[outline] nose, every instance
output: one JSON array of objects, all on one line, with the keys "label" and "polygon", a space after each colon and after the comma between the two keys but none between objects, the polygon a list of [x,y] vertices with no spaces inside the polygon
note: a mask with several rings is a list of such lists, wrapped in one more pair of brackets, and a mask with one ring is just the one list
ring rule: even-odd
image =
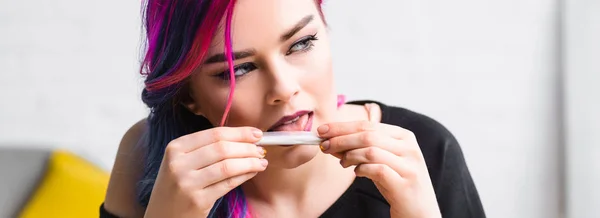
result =
[{"label": "nose", "polygon": [[270,72],[271,78],[271,87],[268,92],[266,101],[271,105],[275,105],[287,103],[291,101],[300,91],[300,84],[298,80],[298,70],[284,63],[275,66],[271,66]]}]

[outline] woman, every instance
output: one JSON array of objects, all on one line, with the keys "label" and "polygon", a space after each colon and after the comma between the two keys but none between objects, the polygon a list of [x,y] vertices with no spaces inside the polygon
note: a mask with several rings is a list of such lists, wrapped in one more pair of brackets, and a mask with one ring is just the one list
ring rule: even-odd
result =
[{"label": "woman", "polygon": [[[437,122],[418,113],[372,101],[340,103],[334,88],[328,34],[321,8],[321,0],[296,0],[292,1],[270,0],[149,0],[145,6],[145,22],[148,44],[142,70],[146,77],[142,98],[151,110],[149,117],[133,126],[125,135],[120,146],[104,204],[100,208],[102,217],[399,217],[403,218],[442,217],[449,218],[485,217],[479,198],[458,144],[450,132]],[[319,146],[304,145],[260,147],[256,145],[266,131],[313,131],[325,141]]]}]

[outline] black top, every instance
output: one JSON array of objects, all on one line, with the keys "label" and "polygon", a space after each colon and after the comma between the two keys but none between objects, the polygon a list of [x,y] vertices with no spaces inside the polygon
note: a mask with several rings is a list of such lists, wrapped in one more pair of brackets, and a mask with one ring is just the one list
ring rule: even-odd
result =
[{"label": "black top", "polygon": [[[445,127],[433,119],[424,115],[402,108],[385,105],[381,103],[372,101],[354,101],[347,104],[354,104],[377,103],[382,111],[382,123],[400,126],[413,132],[423,153],[441,212],[443,218],[486,218],[485,214],[477,191],[467,166],[461,149],[456,139]],[[390,207],[371,180],[367,178],[358,177],[336,202],[319,217],[324,218],[369,218],[390,217],[389,211]],[[106,211],[102,205],[100,209],[100,218],[118,218]]]}]

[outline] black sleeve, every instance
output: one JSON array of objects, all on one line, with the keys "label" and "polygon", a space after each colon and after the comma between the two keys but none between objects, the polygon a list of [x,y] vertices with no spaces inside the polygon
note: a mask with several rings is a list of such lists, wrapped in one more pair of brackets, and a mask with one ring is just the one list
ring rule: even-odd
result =
[{"label": "black sleeve", "polygon": [[105,209],[104,204],[102,204],[100,205],[99,216],[100,214],[99,218],[120,218],[117,216],[112,214]]},{"label": "black sleeve", "polygon": [[430,172],[434,185],[438,203],[442,214],[444,218],[486,218],[479,195],[466,163],[460,146],[456,139],[446,129],[440,129],[441,137],[438,142],[438,147],[441,158],[436,169]]},{"label": "black sleeve", "polygon": [[390,118],[393,122],[394,119],[392,114],[402,114],[398,118],[399,126],[403,127],[412,131],[416,137],[425,159],[443,218],[486,218],[477,189],[471,176],[460,146],[458,142],[451,132],[441,124],[433,119],[423,115],[401,108],[390,108]]}]

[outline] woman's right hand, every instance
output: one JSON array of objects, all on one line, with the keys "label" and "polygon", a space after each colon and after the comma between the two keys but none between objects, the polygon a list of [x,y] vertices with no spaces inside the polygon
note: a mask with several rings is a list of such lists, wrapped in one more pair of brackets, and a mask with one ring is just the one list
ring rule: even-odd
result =
[{"label": "woman's right hand", "polygon": [[262,136],[262,131],[251,127],[218,127],[183,136],[170,142],[167,146],[151,196],[145,217],[207,217],[216,200],[262,171],[266,170],[267,162],[264,158],[265,150],[255,144]]}]

